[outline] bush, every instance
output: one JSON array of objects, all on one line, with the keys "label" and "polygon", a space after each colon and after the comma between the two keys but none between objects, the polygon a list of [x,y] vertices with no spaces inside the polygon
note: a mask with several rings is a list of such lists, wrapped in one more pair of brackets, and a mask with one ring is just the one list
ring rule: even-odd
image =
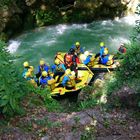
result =
[{"label": "bush", "polygon": [[27,87],[26,89],[26,84],[21,77],[19,72],[16,66],[13,62],[13,58],[6,49],[5,44],[4,42],[0,41],[0,69],[1,67],[0,74],[0,109],[3,114],[9,116],[13,116],[14,114],[21,113],[21,111],[23,111],[20,106],[20,102],[25,95],[28,91]]},{"label": "bush", "polygon": [[43,103],[48,110],[49,112],[54,111],[54,112],[58,112],[62,111],[62,107],[60,106],[59,102],[55,100],[51,97],[50,90],[47,88],[41,89],[43,88],[39,87],[35,89],[35,87],[32,92],[35,94],[36,94],[42,99]]},{"label": "bush", "polygon": [[[107,90],[107,94],[109,95],[113,93],[114,93],[113,95],[115,96],[115,92],[121,91],[123,93],[124,92],[124,95],[122,96],[127,96],[127,98],[129,97],[127,92],[125,91],[120,90],[124,88],[122,87],[126,87],[130,89],[133,89],[133,98],[134,96],[133,104],[137,104],[140,108],[140,95],[139,97],[140,91],[140,85],[139,87],[140,79],[140,44],[139,40],[140,34],[140,20],[137,20],[136,22],[136,26],[134,31],[134,35],[132,37],[131,45],[128,45],[127,47],[127,51],[124,58],[121,63],[121,65],[118,70],[115,74],[111,79],[108,84]],[[137,13],[140,17],[140,5],[138,5],[137,12]]]},{"label": "bush", "polygon": [[11,4],[12,0],[0,0],[0,7],[1,7]]},{"label": "bush", "polygon": [[35,16],[36,14],[35,19],[36,17],[36,22],[38,26],[50,25],[59,22],[57,21],[58,19],[58,14],[53,11],[49,10],[46,11],[42,10],[37,10]]}]

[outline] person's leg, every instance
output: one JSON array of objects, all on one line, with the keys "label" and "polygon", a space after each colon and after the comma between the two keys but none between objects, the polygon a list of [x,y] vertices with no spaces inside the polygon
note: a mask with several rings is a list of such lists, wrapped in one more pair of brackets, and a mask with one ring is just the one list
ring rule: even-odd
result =
[{"label": "person's leg", "polygon": [[64,72],[58,72],[59,78],[58,76],[57,82],[59,82],[61,77],[64,75]]},{"label": "person's leg", "polygon": [[58,76],[56,83],[59,82],[61,77],[64,73],[65,72],[56,72],[53,77],[55,79],[56,76]]},{"label": "person's leg", "polygon": [[78,75],[78,70],[77,70],[75,65],[72,65],[70,69],[72,69],[70,70],[75,72],[75,76],[77,79]]},{"label": "person's leg", "polygon": [[99,57],[100,55],[100,53],[97,53],[95,56],[95,58]]}]

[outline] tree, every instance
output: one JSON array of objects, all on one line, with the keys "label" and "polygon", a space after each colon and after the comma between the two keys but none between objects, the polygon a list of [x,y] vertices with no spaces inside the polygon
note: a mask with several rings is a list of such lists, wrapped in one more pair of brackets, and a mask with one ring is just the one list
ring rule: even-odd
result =
[{"label": "tree", "polygon": [[1,112],[5,115],[11,116],[17,113],[21,113],[20,102],[21,100],[25,95],[28,91],[27,87],[26,89],[26,84],[23,79],[22,79],[18,70],[16,66],[13,62],[13,58],[14,59],[6,49],[6,46],[4,42],[0,41],[0,69],[1,67],[0,74],[0,108]]}]

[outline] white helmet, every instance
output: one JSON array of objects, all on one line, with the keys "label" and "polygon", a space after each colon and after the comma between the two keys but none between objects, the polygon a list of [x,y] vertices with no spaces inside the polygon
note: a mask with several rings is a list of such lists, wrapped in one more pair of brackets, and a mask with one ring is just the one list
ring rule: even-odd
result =
[{"label": "white helmet", "polygon": [[82,54],[80,56],[80,60],[83,61],[86,59],[86,55]]},{"label": "white helmet", "polygon": [[86,56],[90,55],[89,54],[89,51],[85,51],[84,54]]},{"label": "white helmet", "polygon": [[71,75],[75,76],[75,72],[73,71],[71,71]]}]

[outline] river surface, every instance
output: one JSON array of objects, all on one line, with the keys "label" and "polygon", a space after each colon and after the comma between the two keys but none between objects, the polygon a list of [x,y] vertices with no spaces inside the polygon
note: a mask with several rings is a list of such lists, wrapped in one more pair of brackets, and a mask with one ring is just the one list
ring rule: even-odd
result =
[{"label": "river surface", "polygon": [[130,43],[130,37],[132,33],[136,18],[135,16],[129,16],[120,19],[112,20],[95,21],[89,24],[70,24],[72,25],[61,24],[56,26],[52,26],[39,28],[25,32],[17,37],[9,41],[9,45],[8,48],[10,52],[17,56],[21,56],[17,59],[17,62],[22,66],[23,61],[29,61],[32,65],[37,66],[39,62],[40,59],[45,59],[47,63],[53,64],[54,55],[58,52],[61,51],[67,52],[72,45],[77,41],[79,41],[84,50],[87,50],[93,53],[97,53],[100,49],[99,44],[101,41],[105,42],[105,45],[109,48],[109,52],[114,54],[121,43]]}]

